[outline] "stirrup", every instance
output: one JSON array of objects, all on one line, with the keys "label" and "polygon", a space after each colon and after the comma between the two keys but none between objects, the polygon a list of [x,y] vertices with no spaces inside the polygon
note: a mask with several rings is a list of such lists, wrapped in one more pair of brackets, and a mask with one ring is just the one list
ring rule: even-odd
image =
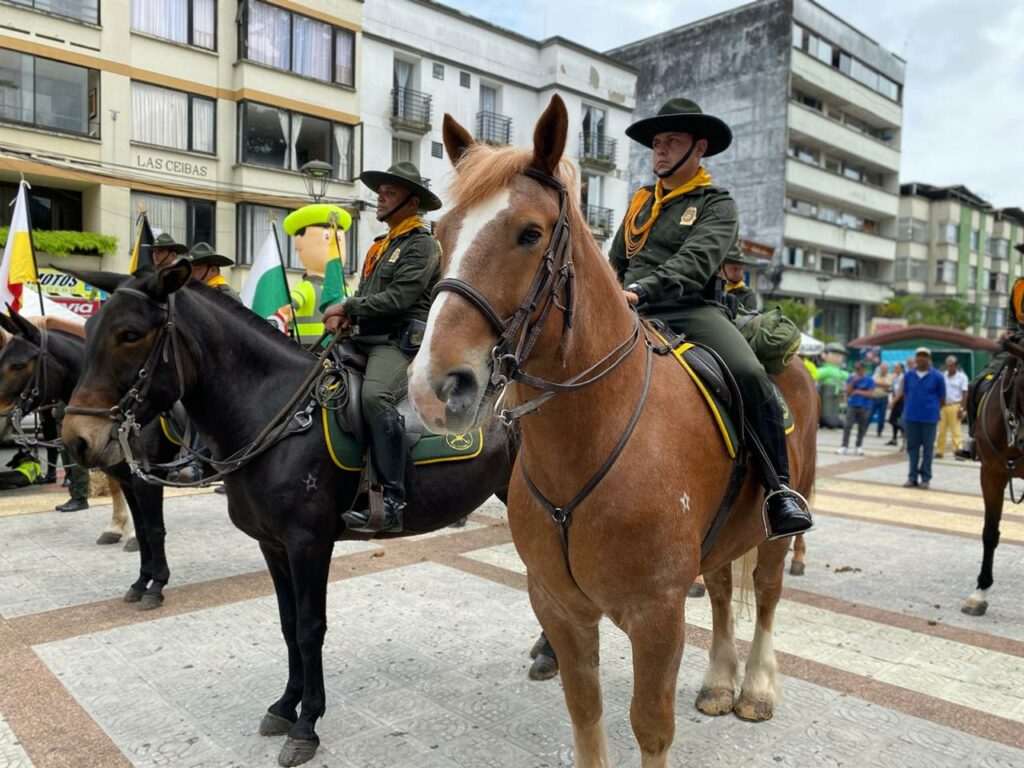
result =
[{"label": "stirrup", "polygon": [[[778,488],[766,493],[762,506],[762,517],[766,538],[769,541],[788,538],[815,530],[816,526],[813,522],[813,516],[809,503],[805,497],[797,491],[782,483]],[[779,495],[793,497],[806,513],[808,518],[812,521],[809,527],[801,531],[793,533],[780,533],[776,534],[772,532],[768,517],[768,504],[770,499]]]}]

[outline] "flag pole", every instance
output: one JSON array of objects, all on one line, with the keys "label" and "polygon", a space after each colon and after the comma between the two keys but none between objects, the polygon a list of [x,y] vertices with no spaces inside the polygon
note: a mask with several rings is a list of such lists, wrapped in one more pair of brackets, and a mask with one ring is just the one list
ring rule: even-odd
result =
[{"label": "flag pole", "polygon": [[[40,307],[40,315],[45,318],[45,308],[42,288],[35,250],[33,232],[31,218],[28,203],[27,192],[25,196],[26,208],[26,219],[29,236],[30,249],[32,256],[33,268],[35,275]],[[24,175],[22,172],[21,177],[21,184],[28,189],[31,189],[31,185],[24,179]]]},{"label": "flag pole", "polygon": [[[290,309],[291,307],[291,291],[287,279],[287,275],[284,257],[280,247],[276,223],[276,220],[271,214],[270,219],[272,231],[274,235],[274,241],[282,271],[282,278],[284,282],[285,293],[288,298]],[[294,340],[300,346],[302,345],[297,322],[293,309],[290,314],[293,330]]]}]

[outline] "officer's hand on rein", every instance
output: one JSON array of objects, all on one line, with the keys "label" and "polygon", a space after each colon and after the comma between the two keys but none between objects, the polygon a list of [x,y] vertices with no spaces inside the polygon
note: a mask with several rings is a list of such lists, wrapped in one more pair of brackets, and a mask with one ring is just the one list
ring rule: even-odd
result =
[{"label": "officer's hand on rein", "polygon": [[343,304],[339,303],[331,306],[323,313],[323,321],[325,329],[332,333],[337,333],[339,328],[348,329],[351,324],[351,319],[348,317]]}]

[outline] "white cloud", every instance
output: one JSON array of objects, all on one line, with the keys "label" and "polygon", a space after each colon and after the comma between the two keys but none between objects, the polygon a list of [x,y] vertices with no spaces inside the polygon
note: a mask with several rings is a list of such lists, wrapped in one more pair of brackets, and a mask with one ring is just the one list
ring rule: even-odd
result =
[{"label": "white cloud", "polygon": [[[940,184],[963,184],[997,206],[1024,206],[1024,170],[1020,148],[1024,125],[1024,4],[1002,0],[821,0],[825,7],[908,62],[905,92],[901,180]],[[483,0],[448,0],[449,5],[533,38],[558,35],[602,51],[742,5],[742,0],[561,0],[557,3],[538,0],[500,3]]]}]

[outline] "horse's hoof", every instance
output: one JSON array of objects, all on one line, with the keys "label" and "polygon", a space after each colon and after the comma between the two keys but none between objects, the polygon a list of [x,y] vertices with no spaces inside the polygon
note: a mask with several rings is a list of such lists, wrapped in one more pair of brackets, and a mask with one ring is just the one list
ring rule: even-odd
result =
[{"label": "horse's hoof", "polygon": [[264,736],[275,736],[286,735],[294,724],[294,721],[289,720],[268,711],[263,717],[260,723],[259,730],[259,735]]},{"label": "horse's hoof", "polygon": [[137,539],[133,537],[127,540],[124,545],[123,550],[127,552],[139,552],[139,545]]},{"label": "horse's hoof", "polygon": [[688,590],[688,597],[693,598],[698,598],[703,597],[706,593],[706,589],[704,585],[700,583],[693,583]]},{"label": "horse's hoof", "polygon": [[289,737],[280,751],[278,760],[280,765],[285,767],[296,766],[307,762],[313,758],[319,745],[319,739],[315,737],[313,740],[300,740]]},{"label": "horse's hoof", "polygon": [[141,597],[139,608],[140,611],[148,611],[153,610],[161,606],[164,600],[163,594],[158,592],[147,592]]},{"label": "horse's hoof", "polygon": [[751,722],[760,722],[770,720],[773,716],[773,712],[774,702],[764,699],[752,699],[741,694],[740,698],[736,703],[733,709],[734,714],[740,719]]},{"label": "horse's hoof", "polygon": [[130,587],[125,594],[122,600],[127,603],[133,603],[140,602],[146,593],[142,590],[137,589],[134,587]]},{"label": "horse's hoof", "polygon": [[791,562],[790,575],[795,576],[801,576],[805,575],[805,563],[795,560]]},{"label": "horse's hoof", "polygon": [[980,616],[985,615],[988,607],[988,601],[967,601],[962,605],[961,612],[970,616]]},{"label": "horse's hoof", "polygon": [[538,653],[531,666],[528,675],[531,680],[542,681],[550,679],[554,677],[558,674],[558,664],[556,659],[544,653]]},{"label": "horse's hoof", "polygon": [[702,686],[695,703],[696,708],[706,715],[713,716],[726,715],[734,710],[735,692],[730,688],[719,688],[715,689]]},{"label": "horse's hoof", "polygon": [[122,535],[114,532],[104,531],[98,538],[96,541],[96,545],[106,545],[118,543],[121,539]]}]

